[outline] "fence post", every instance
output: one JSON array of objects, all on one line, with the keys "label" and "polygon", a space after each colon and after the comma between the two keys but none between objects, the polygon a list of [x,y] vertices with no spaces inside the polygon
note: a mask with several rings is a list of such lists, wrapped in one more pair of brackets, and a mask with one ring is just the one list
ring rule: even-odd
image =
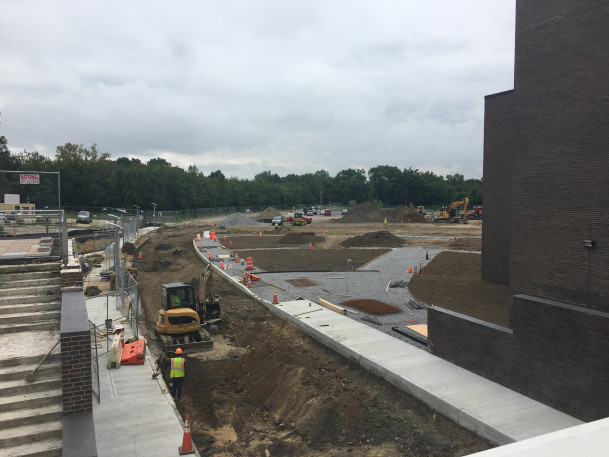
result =
[{"label": "fence post", "polygon": [[67,221],[64,210],[61,210],[61,216],[60,214],[61,222],[60,224],[61,228],[61,253],[64,267],[68,262],[69,253],[68,252],[68,240]]}]

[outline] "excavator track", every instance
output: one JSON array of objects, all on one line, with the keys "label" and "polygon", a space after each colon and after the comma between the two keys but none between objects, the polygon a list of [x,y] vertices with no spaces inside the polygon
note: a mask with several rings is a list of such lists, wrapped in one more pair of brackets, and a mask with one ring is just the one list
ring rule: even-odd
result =
[{"label": "excavator track", "polygon": [[170,353],[175,352],[176,348],[181,348],[184,354],[206,351],[213,349],[213,342],[208,332],[202,329],[198,332],[193,332],[180,335],[173,335],[163,334],[156,332],[158,339],[164,352]]}]

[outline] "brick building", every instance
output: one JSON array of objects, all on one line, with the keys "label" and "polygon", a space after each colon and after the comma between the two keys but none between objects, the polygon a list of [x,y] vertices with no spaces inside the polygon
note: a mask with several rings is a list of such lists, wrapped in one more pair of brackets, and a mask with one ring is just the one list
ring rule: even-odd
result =
[{"label": "brick building", "polygon": [[[609,100],[609,0],[517,0],[514,90],[486,96],[484,144],[484,228],[481,279],[510,285],[512,293],[510,328],[502,328],[441,310],[430,312],[430,340],[433,353],[585,421],[609,416],[609,322]],[[468,350],[455,351],[456,339]]]}]

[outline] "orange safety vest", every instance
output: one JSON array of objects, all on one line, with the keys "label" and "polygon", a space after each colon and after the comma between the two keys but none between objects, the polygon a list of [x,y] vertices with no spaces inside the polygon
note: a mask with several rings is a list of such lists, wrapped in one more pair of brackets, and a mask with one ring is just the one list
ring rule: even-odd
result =
[{"label": "orange safety vest", "polygon": [[185,363],[185,359],[180,357],[176,357],[171,359],[171,365],[170,378],[180,377],[184,377],[185,375],[185,369],[184,371]]}]

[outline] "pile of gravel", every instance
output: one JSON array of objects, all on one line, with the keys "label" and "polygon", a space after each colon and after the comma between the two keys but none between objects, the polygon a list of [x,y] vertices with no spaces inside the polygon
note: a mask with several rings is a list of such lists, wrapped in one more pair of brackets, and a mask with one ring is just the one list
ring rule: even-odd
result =
[{"label": "pile of gravel", "polygon": [[263,225],[249,218],[243,214],[239,212],[227,217],[218,223],[218,225],[225,226],[244,226]]},{"label": "pile of gravel", "polygon": [[282,213],[278,210],[272,207],[268,207],[256,217],[258,221],[269,220],[267,219],[272,219],[276,216],[282,216]]}]

